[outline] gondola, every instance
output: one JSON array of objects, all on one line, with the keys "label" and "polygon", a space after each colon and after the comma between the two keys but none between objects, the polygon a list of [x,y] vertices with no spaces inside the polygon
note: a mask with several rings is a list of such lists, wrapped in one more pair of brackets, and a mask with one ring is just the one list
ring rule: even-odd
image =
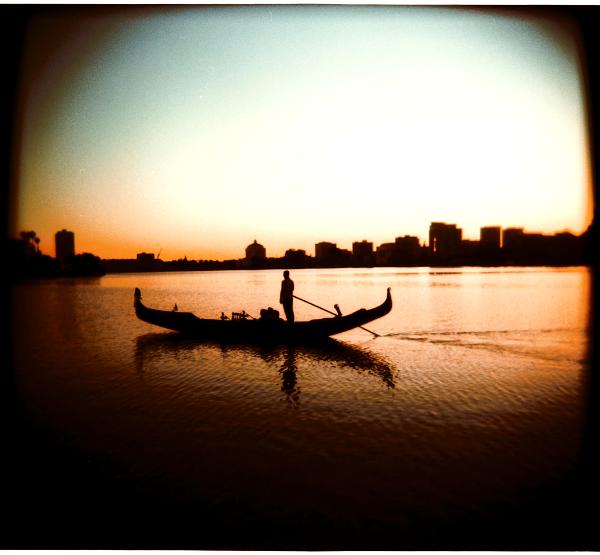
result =
[{"label": "gondola", "polygon": [[272,311],[261,311],[265,314],[257,319],[241,316],[229,319],[210,319],[200,318],[189,312],[159,310],[146,307],[142,302],[140,289],[135,287],[134,298],[134,306],[137,317],[142,321],[195,338],[217,338],[233,340],[249,340],[284,341],[307,340],[329,337],[364,325],[389,313],[393,307],[390,289],[388,287],[385,301],[380,305],[370,309],[360,309],[350,314],[290,323],[278,317],[271,317]]}]

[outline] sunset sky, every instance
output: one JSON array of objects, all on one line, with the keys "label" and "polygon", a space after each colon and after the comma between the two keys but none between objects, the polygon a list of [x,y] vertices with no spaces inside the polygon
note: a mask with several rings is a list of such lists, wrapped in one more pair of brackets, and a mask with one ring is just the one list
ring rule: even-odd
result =
[{"label": "sunset sky", "polygon": [[465,238],[478,239],[480,226],[497,225],[548,233],[566,230],[581,234],[591,221],[591,172],[581,65],[577,48],[577,28],[572,22],[545,18],[542,11],[367,6],[267,6],[86,9],[37,16],[30,24],[22,68],[22,129],[16,139],[21,147],[13,231],[34,229],[41,238],[41,251],[54,256],[54,232],[65,228],[75,232],[76,252],[91,252],[104,258],[134,258],[137,252],[161,252],[161,258],[220,259],[243,257],[245,246],[257,238],[271,256],[282,256],[287,248],[301,248],[314,255],[314,243],[328,240],[349,249],[353,241],[367,239],[377,245],[408,233],[426,240],[430,221],[457,223]]}]

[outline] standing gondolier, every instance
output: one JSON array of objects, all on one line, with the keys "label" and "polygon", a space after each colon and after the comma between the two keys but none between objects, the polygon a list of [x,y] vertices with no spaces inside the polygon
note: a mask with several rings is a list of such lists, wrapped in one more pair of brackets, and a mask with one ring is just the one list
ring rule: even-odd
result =
[{"label": "standing gondolier", "polygon": [[281,284],[280,298],[279,301],[283,306],[287,321],[290,323],[294,323],[293,300],[294,282],[290,279],[288,269],[283,272],[284,279]]}]

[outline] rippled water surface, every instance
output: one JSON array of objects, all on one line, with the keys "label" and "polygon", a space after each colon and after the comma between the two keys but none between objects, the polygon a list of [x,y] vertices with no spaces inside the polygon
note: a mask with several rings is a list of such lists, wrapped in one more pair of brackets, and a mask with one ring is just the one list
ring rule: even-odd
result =
[{"label": "rippled water surface", "polygon": [[[384,526],[398,533],[498,509],[569,473],[578,462],[584,414],[590,277],[586,268],[387,269],[292,270],[297,295],[331,310],[336,302],[344,313],[382,303],[389,285],[395,306],[390,314],[366,326],[381,337],[356,329],[319,346],[247,345],[191,341],[137,320],[133,310],[133,289],[140,286],[146,305],[169,310],[174,305],[207,318],[244,309],[252,315],[269,306],[277,307],[281,271],[246,271],[111,275],[95,280],[67,280],[22,284],[14,290],[14,352],[19,398],[31,419],[59,442],[93,460],[99,458],[118,470],[119,476],[175,498],[201,504],[217,514],[233,514],[269,525],[290,514],[298,522],[300,538],[318,526],[333,533],[341,527],[369,543],[369,531]],[[295,301],[296,319],[323,317],[318,309]]]}]

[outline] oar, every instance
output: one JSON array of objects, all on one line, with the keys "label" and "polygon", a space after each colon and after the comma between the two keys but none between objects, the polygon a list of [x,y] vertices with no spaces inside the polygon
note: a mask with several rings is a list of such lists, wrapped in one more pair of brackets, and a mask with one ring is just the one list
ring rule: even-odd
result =
[{"label": "oar", "polygon": [[[339,316],[339,314],[337,314],[325,308],[315,304],[305,299],[299,297],[295,295],[291,295],[296,299],[302,301],[310,305],[320,309],[326,312],[335,316]],[[359,327],[365,331],[366,331],[372,334],[376,337],[380,337],[380,335],[362,326],[357,326]]]}]

